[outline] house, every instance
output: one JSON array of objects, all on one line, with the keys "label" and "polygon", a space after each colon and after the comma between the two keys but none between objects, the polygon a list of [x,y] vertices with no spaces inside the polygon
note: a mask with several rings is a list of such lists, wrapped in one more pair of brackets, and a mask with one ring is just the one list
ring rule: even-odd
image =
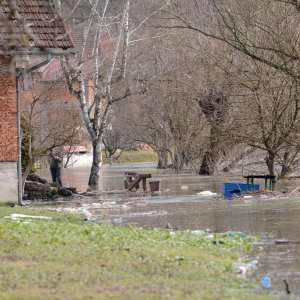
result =
[{"label": "house", "polygon": [[[0,29],[0,202],[10,201],[22,203],[21,169],[17,167],[21,163],[20,147],[20,120],[18,94],[18,82],[22,74],[27,74],[46,64],[53,55],[66,55],[71,53],[74,46],[72,40],[60,15],[59,10],[54,1],[50,0],[17,0],[15,1],[3,0],[0,3],[0,16],[1,20]],[[43,59],[35,65],[28,65],[28,56],[34,56],[43,57]]]}]

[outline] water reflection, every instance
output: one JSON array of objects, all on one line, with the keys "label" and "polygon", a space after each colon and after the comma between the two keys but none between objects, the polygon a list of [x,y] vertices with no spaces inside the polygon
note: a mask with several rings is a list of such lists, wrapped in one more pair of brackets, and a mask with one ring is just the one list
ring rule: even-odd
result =
[{"label": "water reflection", "polygon": [[[281,295],[285,294],[283,279],[287,279],[294,297],[300,299],[300,244],[289,244],[279,245],[275,244],[275,239],[286,239],[300,242],[300,198],[292,198],[286,197],[283,201],[273,198],[226,200],[216,200],[211,197],[197,196],[198,192],[208,190],[222,194],[224,181],[245,182],[241,176],[227,178],[221,177],[202,177],[192,174],[162,174],[157,171],[154,164],[126,164],[113,166],[103,166],[100,185],[100,190],[118,190],[123,189],[123,179],[125,171],[150,172],[156,177],[161,179],[161,194],[150,199],[145,207],[134,207],[129,209],[120,209],[111,211],[111,218],[120,224],[136,224],[140,226],[155,228],[164,228],[168,223],[182,230],[190,229],[194,230],[201,229],[213,232],[242,231],[250,235],[260,236],[261,242],[256,245],[251,255],[253,259],[259,259],[259,268],[257,272],[257,277],[268,275],[273,280],[271,289]],[[81,191],[86,190],[89,172],[89,167],[80,166],[80,167],[66,169],[63,173],[63,178],[66,185],[75,186]],[[299,179],[291,181],[282,181],[277,184],[276,189],[293,189],[300,185]],[[44,177],[50,179],[50,170],[44,170],[39,173]],[[144,212],[152,212],[156,213],[142,214]],[[263,185],[263,182],[256,181]]]},{"label": "water reflection", "polygon": [[[102,167],[99,185],[100,190],[114,190],[123,189],[124,187],[123,179],[125,171],[138,172],[142,173],[143,172],[152,173],[152,177],[161,178],[162,190],[163,195],[193,195],[201,191],[210,190],[218,193],[222,193],[224,180],[225,181],[246,183],[245,179],[240,176],[213,176],[201,177],[196,174],[164,174],[164,171],[156,170],[156,163],[134,163],[130,164],[118,164],[113,166],[105,165]],[[89,165],[85,164],[77,167],[70,167],[62,170],[64,186],[75,186],[80,191],[84,191],[87,189],[90,169]],[[297,188],[300,184],[300,179],[293,180],[281,181],[276,186],[276,190]],[[38,170],[38,172],[41,176],[49,180],[51,178],[49,169]],[[263,187],[264,185],[264,180],[255,180]],[[187,189],[182,188],[187,186]]]}]

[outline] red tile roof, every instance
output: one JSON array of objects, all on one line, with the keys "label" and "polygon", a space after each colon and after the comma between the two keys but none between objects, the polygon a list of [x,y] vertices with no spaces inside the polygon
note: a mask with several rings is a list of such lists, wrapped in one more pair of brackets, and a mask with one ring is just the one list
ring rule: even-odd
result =
[{"label": "red tile roof", "polygon": [[[0,17],[4,15],[4,20],[0,20],[0,50],[23,50],[35,48],[56,48],[65,49],[74,48],[72,40],[66,29],[65,25],[60,15],[56,6],[52,0],[2,0],[0,6]],[[16,4],[15,8],[12,4]]]},{"label": "red tile roof", "polygon": [[64,153],[86,153],[87,151],[86,147],[84,146],[64,146]]}]

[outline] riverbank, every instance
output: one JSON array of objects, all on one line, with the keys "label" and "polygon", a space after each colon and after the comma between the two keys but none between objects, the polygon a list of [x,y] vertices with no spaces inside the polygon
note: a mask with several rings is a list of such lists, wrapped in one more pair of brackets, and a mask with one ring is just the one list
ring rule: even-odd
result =
[{"label": "riverbank", "polygon": [[[251,239],[231,238],[195,234],[187,231],[174,234],[168,230],[150,230],[133,227],[112,226],[84,222],[82,216],[51,211],[46,207],[12,207],[2,206],[0,214],[0,234],[2,247],[0,248],[1,270],[1,278],[0,299],[7,299],[271,299],[270,296],[262,294],[252,285],[251,276],[239,279],[232,269],[233,264],[243,257],[249,250]],[[14,220],[3,218],[13,213],[44,216],[52,219],[18,219]]]}]

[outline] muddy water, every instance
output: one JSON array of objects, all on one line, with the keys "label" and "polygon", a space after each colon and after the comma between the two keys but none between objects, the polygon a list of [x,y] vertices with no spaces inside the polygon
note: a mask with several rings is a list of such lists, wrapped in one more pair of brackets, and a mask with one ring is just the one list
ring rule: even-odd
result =
[{"label": "muddy water", "polygon": [[153,212],[153,214],[142,216],[137,214],[145,211],[140,208],[130,212],[126,211],[116,211],[114,217],[119,223],[128,224],[135,224],[153,228],[154,227],[165,227],[168,223],[180,230],[190,229],[195,230],[208,230],[212,232],[242,231],[249,235],[254,235],[260,237],[259,242],[254,246],[254,250],[249,259],[254,259],[259,261],[259,267],[255,275],[258,281],[261,276],[269,276],[272,281],[272,285],[271,289],[277,294],[284,295],[284,286],[283,279],[287,279],[293,294],[300,298],[300,244],[293,244],[279,245],[275,244],[275,240],[280,239],[286,239],[296,241],[300,241],[300,200],[295,199],[285,200],[267,199],[223,201],[218,200],[200,199],[196,202],[194,197],[187,197],[180,202],[176,202],[158,203],[159,200],[149,201],[147,208],[148,212]]},{"label": "muddy water", "polygon": [[[105,166],[102,171],[102,180],[100,186],[101,190],[114,190],[123,189],[123,171],[152,172],[153,176],[161,179],[161,194],[153,194],[146,206],[120,210],[111,210],[111,216],[113,223],[125,225],[132,224],[154,228],[164,228],[168,223],[180,230],[206,230],[212,232],[240,231],[260,237],[259,242],[254,246],[254,250],[251,254],[251,259],[259,260],[259,267],[256,273],[257,280],[263,276],[269,276],[272,281],[271,289],[278,296],[283,298],[286,294],[283,279],[287,279],[291,293],[293,299],[300,299],[300,244],[275,244],[275,240],[281,239],[295,241],[300,241],[300,197],[287,197],[283,200],[268,198],[232,200],[216,200],[212,197],[196,195],[199,192],[207,190],[218,193],[222,193],[223,181],[244,182],[241,176],[228,178],[220,177],[200,177],[196,175],[156,174],[155,165],[149,164],[130,164],[132,165]],[[63,176],[65,185],[75,186],[80,190],[85,190],[89,171],[87,167],[78,167],[65,170]],[[300,185],[300,180],[292,180],[290,181],[282,182],[275,187],[279,190],[295,188]],[[49,177],[48,170],[40,172],[45,177]]]}]

